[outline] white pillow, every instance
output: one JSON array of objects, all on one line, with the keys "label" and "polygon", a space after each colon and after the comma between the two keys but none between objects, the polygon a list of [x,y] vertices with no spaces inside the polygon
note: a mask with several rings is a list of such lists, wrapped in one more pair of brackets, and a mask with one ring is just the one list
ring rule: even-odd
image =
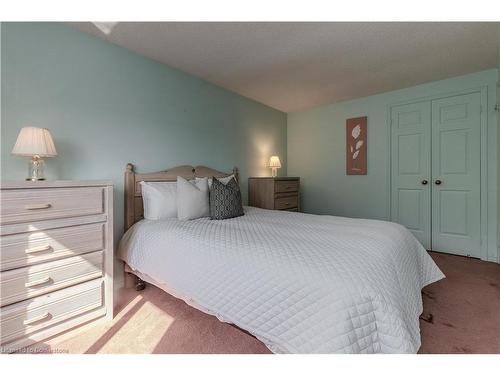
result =
[{"label": "white pillow", "polygon": [[[227,185],[232,178],[235,178],[235,176],[236,175],[232,174],[226,177],[218,178],[217,178],[219,181],[225,185]],[[211,188],[212,184],[212,182],[213,178],[208,178],[208,183],[209,189]],[[196,180],[200,180],[203,178],[200,178],[196,177]]]},{"label": "white pillow", "polygon": [[209,216],[209,197],[208,178],[203,178],[197,179],[193,181],[189,181],[179,176],[177,178],[177,216],[179,220],[190,220]]},{"label": "white pillow", "polygon": [[177,217],[177,191],[175,182],[150,182],[140,181],[141,185],[145,218],[151,220],[156,220],[166,218],[173,218]]}]

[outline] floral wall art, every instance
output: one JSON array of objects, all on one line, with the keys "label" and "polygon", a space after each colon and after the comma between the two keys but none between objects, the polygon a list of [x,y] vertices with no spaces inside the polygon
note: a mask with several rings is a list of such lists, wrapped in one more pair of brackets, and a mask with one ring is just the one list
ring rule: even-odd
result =
[{"label": "floral wall art", "polygon": [[367,116],[355,118],[347,119],[346,124],[346,175],[367,175]]}]

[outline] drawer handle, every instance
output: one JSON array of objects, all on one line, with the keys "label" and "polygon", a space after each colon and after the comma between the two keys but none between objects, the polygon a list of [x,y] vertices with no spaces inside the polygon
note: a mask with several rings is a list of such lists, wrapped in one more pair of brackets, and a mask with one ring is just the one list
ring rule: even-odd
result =
[{"label": "drawer handle", "polygon": [[48,245],[44,245],[36,247],[26,249],[25,252],[27,254],[29,254],[41,252],[51,250],[52,248],[51,246],[47,244]]},{"label": "drawer handle", "polygon": [[52,280],[51,278],[47,276],[47,277],[37,280],[32,281],[27,283],[25,283],[25,287],[28,288],[29,288],[45,284],[51,281]]},{"label": "drawer handle", "polygon": [[46,209],[51,207],[51,204],[47,203],[45,204],[39,204],[27,205],[26,204],[25,209],[29,210],[33,210]]},{"label": "drawer handle", "polygon": [[30,325],[38,322],[42,320],[46,319],[50,317],[50,313],[48,312],[45,313],[30,319],[24,320],[23,324],[24,323],[26,325]]},{"label": "drawer handle", "polygon": [[288,206],[291,204],[288,202],[286,202],[285,205]]}]

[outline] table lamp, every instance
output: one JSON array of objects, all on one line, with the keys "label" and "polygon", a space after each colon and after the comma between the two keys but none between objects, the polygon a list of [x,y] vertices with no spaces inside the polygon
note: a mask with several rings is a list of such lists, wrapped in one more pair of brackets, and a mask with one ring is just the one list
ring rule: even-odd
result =
[{"label": "table lamp", "polygon": [[280,168],[281,168],[281,164],[280,160],[278,156],[271,156],[269,164],[269,166],[272,170],[272,177],[277,177],[277,169]]},{"label": "table lamp", "polygon": [[44,173],[44,162],[42,157],[54,157],[58,155],[49,129],[33,127],[23,127],[19,134],[16,142],[12,151],[12,155],[27,156],[31,157],[29,165],[29,177],[25,180],[32,181],[36,181],[45,180]]}]

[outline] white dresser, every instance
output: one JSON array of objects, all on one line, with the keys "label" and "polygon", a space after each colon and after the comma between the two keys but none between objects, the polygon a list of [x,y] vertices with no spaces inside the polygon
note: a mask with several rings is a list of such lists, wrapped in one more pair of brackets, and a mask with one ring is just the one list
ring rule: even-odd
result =
[{"label": "white dresser", "polygon": [[35,343],[89,321],[99,319],[111,319],[113,315],[113,227],[112,219],[113,205],[113,187],[110,181],[44,181],[40,182],[7,182],[1,184],[0,248],[0,344],[3,354]]}]

